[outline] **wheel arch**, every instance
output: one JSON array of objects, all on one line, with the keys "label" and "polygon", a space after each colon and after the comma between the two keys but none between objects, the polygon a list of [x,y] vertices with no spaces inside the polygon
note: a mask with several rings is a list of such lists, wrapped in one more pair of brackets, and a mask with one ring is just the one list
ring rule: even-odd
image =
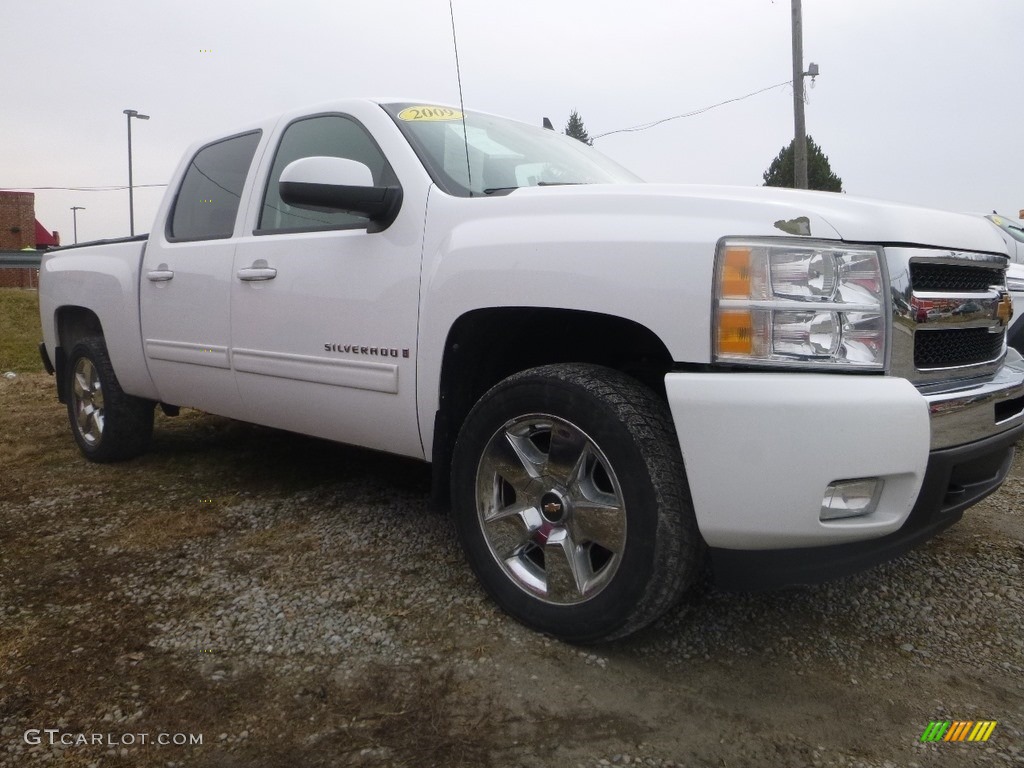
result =
[{"label": "wheel arch", "polygon": [[433,498],[436,506],[445,506],[449,498],[449,478],[452,450],[462,424],[474,404],[494,385],[517,372],[542,365],[561,363],[592,363],[623,372],[651,388],[658,396],[664,398],[664,375],[672,369],[672,357],[665,344],[651,329],[627,318],[595,312],[541,307],[502,307],[472,310],[462,315],[452,324],[445,342],[438,390],[438,409],[435,414],[432,447]]},{"label": "wheel arch", "polygon": [[104,336],[102,324],[98,316],[93,310],[80,306],[66,305],[57,308],[55,312],[55,327],[57,344],[54,357],[55,375],[59,400],[63,403],[67,403],[67,383],[65,374],[68,356],[77,342],[83,338],[94,336]]}]

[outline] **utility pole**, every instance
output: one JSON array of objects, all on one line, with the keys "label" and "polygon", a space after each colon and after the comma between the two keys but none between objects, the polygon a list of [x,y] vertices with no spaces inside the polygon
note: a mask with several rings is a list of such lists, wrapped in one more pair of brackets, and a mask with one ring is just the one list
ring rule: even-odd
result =
[{"label": "utility pole", "polygon": [[796,189],[808,189],[808,181],[806,131],[804,108],[804,79],[802,37],[802,19],[801,0],[792,0],[792,37],[794,116],[795,133],[794,146],[794,184]]}]

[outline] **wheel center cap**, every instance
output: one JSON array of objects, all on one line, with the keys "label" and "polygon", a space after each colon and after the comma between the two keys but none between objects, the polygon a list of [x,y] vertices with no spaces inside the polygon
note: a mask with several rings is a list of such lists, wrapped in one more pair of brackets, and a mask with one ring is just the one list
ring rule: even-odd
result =
[{"label": "wheel center cap", "polygon": [[557,494],[553,492],[547,492],[541,499],[540,505],[543,518],[548,522],[554,524],[561,523],[565,519],[567,511],[567,506],[563,499]]}]

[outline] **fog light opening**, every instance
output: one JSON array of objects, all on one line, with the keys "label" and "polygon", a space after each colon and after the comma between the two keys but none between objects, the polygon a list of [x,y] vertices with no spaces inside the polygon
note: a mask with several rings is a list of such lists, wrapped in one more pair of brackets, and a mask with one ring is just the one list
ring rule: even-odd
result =
[{"label": "fog light opening", "polygon": [[870,515],[877,509],[884,481],[880,478],[863,478],[858,479],[834,481],[828,485],[823,497],[819,519],[824,522]]}]

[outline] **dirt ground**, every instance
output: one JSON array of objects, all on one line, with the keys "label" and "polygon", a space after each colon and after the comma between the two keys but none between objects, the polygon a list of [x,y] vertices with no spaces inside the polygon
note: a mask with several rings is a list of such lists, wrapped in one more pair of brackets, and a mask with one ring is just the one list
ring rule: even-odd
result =
[{"label": "dirt ground", "polygon": [[[704,584],[674,614],[626,642],[586,648],[568,646],[528,631],[496,610],[481,592],[461,558],[449,519],[428,509],[429,473],[419,464],[188,412],[173,420],[159,415],[153,451],[121,465],[91,465],[78,455],[49,376],[31,373],[0,381],[0,765],[114,766],[435,766],[911,766],[1024,765],[1024,519],[1024,465],[1019,454],[1005,489],[970,511],[959,525],[897,562],[831,584],[764,594],[729,594]],[[923,744],[920,734],[934,720],[998,721],[988,742]]]}]

